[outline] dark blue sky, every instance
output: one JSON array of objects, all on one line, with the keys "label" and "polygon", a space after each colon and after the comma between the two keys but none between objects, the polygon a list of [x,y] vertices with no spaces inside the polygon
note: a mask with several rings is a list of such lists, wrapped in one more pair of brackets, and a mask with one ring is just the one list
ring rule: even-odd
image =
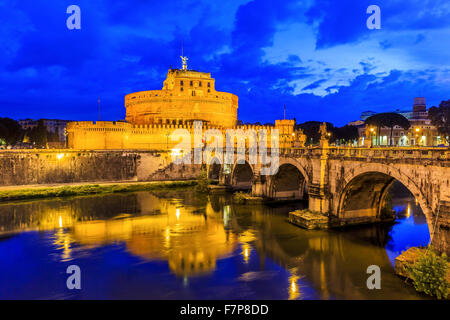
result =
[{"label": "dark blue sky", "polygon": [[[136,91],[160,89],[169,67],[181,67],[180,55],[182,41],[189,68],[210,72],[216,79],[216,89],[239,95],[239,118],[245,122],[270,122],[283,116],[283,103],[287,108],[287,117],[296,117],[297,121],[324,120],[340,125],[359,118],[361,112],[366,110],[383,111],[411,108],[414,96],[425,96],[429,107],[450,98],[450,2],[446,0],[424,1],[310,0],[306,1],[226,0],[165,1],[59,0],[0,0],[0,117],[27,118],[58,118],[76,120],[94,120],[98,118],[97,99],[101,98],[102,120],[124,119],[124,95]],[[66,9],[71,3],[81,7],[81,30],[68,30],[66,26]],[[371,3],[381,7],[381,30],[370,30],[366,28],[367,8]]]}]

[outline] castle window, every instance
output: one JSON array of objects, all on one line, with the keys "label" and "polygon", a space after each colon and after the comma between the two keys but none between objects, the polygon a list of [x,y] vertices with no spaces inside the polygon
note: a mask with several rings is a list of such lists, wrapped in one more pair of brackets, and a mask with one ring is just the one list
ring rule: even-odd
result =
[{"label": "castle window", "polygon": [[202,82],[200,80],[199,84],[200,88],[202,86]]},{"label": "castle window", "polygon": [[180,91],[183,91],[185,89],[182,87],[181,86]]},{"label": "castle window", "polygon": [[190,86],[193,86],[193,81],[190,81]]},{"label": "castle window", "polygon": [[192,91],[192,96],[195,96],[195,91]]},{"label": "castle window", "polygon": [[181,80],[180,83],[181,86],[185,85],[184,84],[183,80]]},{"label": "castle window", "polygon": [[208,89],[208,94],[210,91],[210,89]]},{"label": "castle window", "polygon": [[210,82],[209,83],[208,81],[207,86],[210,87]]}]

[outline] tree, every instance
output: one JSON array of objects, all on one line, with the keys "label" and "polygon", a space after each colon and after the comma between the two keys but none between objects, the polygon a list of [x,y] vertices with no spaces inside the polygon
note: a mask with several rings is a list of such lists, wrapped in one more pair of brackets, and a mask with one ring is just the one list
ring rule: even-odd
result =
[{"label": "tree", "polygon": [[377,127],[377,140],[379,145],[380,143],[379,139],[381,127],[385,127],[390,128],[390,138],[389,145],[391,144],[392,138],[393,129],[395,126],[399,126],[406,130],[410,129],[410,124],[409,120],[400,114],[396,113],[378,113],[366,119],[366,125],[373,126]]},{"label": "tree", "polygon": [[446,141],[450,135],[450,100],[440,102],[439,107],[433,106],[428,111],[428,117],[431,121],[431,124],[436,127],[440,135],[444,136]]},{"label": "tree", "polygon": [[32,142],[38,147],[47,147],[48,137],[48,133],[45,125],[42,119],[40,119],[37,126],[33,128],[27,133],[31,142]]},{"label": "tree", "polygon": [[[319,130],[322,123],[323,122],[315,121],[310,121],[297,125],[295,125],[295,130],[302,129],[307,138],[306,144],[308,145],[315,144],[319,143],[321,135],[320,134]],[[326,125],[328,133],[329,132],[333,132],[334,128],[333,124],[327,122]]]},{"label": "tree", "polygon": [[9,118],[0,118],[0,140],[7,144],[8,145],[13,145],[21,141],[23,135],[23,131],[17,121]]},{"label": "tree", "polygon": [[342,142],[346,143],[350,141],[358,140],[359,136],[358,128],[355,126],[344,125],[346,126],[340,127],[335,127],[333,133],[333,138],[334,138],[336,142],[340,143]]}]

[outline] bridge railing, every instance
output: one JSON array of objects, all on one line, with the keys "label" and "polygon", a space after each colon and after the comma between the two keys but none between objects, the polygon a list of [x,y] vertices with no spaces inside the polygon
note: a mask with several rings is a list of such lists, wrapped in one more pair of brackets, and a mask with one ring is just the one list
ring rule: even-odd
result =
[{"label": "bridge railing", "polygon": [[325,151],[330,156],[350,158],[367,158],[400,159],[411,159],[450,160],[450,148],[446,147],[445,148],[431,147],[421,147],[415,148],[407,147],[403,148],[399,147],[387,148],[389,147],[379,148],[347,147],[329,147],[323,149],[319,147],[302,147],[300,148],[292,148],[280,149],[280,155],[285,156],[295,156],[293,157],[305,156],[309,157],[320,156]]}]

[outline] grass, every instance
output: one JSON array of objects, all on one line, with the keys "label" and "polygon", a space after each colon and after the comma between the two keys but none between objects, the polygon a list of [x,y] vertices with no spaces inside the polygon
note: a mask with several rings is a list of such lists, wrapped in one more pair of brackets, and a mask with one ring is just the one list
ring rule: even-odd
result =
[{"label": "grass", "polygon": [[117,184],[99,185],[98,184],[54,187],[31,189],[10,190],[0,191],[0,202],[8,201],[34,199],[57,197],[79,196],[83,195],[100,194],[115,193],[130,192],[150,190],[158,190],[194,186],[198,183],[195,181],[175,181],[171,182],[160,182],[138,183]]}]

